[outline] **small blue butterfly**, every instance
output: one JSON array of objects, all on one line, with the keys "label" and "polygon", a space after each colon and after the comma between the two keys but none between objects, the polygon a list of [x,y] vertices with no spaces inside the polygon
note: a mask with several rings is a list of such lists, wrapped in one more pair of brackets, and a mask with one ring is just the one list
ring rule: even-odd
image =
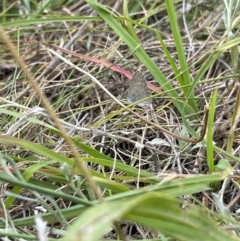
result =
[{"label": "small blue butterfly", "polygon": [[[134,103],[146,98],[150,95],[151,92],[150,91],[147,86],[147,84],[144,77],[141,72],[137,71],[134,75],[130,83],[130,86],[128,91],[127,98],[130,103]],[[145,109],[151,108],[152,104],[152,100],[150,99],[146,99],[148,100],[144,100],[136,104],[139,106]]]}]

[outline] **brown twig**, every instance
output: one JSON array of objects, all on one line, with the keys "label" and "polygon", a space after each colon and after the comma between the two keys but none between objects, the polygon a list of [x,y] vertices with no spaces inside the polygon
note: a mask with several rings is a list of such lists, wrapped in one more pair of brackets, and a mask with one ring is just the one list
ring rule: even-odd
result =
[{"label": "brown twig", "polygon": [[34,79],[32,74],[31,73],[28,69],[25,63],[16,50],[15,46],[14,46],[9,37],[5,32],[1,25],[0,26],[0,35],[2,38],[5,44],[8,48],[10,52],[26,76],[32,87],[41,100],[42,103],[59,130],[62,136],[68,145],[72,153],[75,158],[77,164],[85,177],[93,189],[97,198],[101,201],[103,201],[103,198],[94,180],[93,180],[89,171],[82,160],[81,159],[71,139],[67,134],[65,129],[62,125],[50,103],[42,92],[37,83]]},{"label": "brown twig", "polygon": [[152,122],[146,119],[137,113],[129,109],[127,110],[131,113],[136,116],[143,121],[148,124],[153,126],[159,130],[166,133],[167,134],[183,141],[184,141],[195,144],[202,141],[206,133],[207,127],[208,114],[209,112],[208,108],[206,108],[206,113],[205,117],[204,124],[200,137],[196,139],[193,139],[187,138],[172,132],[164,128],[159,125]]}]

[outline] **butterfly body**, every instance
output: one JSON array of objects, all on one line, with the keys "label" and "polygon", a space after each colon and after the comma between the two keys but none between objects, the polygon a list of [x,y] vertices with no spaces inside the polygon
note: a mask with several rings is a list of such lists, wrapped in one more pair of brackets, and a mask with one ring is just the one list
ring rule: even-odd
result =
[{"label": "butterfly body", "polygon": [[145,109],[150,108],[151,108],[152,104],[152,100],[150,99],[144,100],[140,102],[137,101],[139,101],[148,97],[150,94],[151,93],[147,86],[147,84],[144,77],[141,72],[137,71],[133,77],[131,81],[127,96],[128,101],[131,103],[133,103],[138,102],[137,105]]}]

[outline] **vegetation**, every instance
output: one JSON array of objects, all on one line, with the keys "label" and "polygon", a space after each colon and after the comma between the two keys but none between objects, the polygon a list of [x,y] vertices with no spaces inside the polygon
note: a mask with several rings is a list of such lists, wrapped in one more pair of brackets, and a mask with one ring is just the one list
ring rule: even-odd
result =
[{"label": "vegetation", "polygon": [[[121,240],[194,240],[225,241],[240,240],[239,207],[239,129],[240,103],[238,47],[239,41],[239,0],[228,0],[203,2],[193,1],[144,1],[99,1],[93,0],[79,1],[75,0],[9,1],[4,0],[0,3],[1,11],[0,38],[1,44],[0,79],[1,153],[0,157],[1,207],[0,236],[8,240]],[[137,71],[141,72],[147,80],[146,85],[152,94],[144,98],[152,101],[153,109],[140,108],[137,103],[128,103],[126,97],[131,80]]]}]

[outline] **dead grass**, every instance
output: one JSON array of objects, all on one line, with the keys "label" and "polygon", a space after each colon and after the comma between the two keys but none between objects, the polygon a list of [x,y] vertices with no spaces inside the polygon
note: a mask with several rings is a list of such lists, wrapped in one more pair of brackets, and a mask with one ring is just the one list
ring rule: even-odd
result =
[{"label": "dead grass", "polygon": [[[182,177],[195,174],[208,174],[206,155],[206,148],[202,145],[193,145],[170,136],[145,123],[121,107],[114,101],[98,86],[92,82],[89,78],[67,64],[55,58],[46,48],[57,50],[54,46],[66,47],[75,34],[79,31],[78,37],[71,44],[70,51],[102,60],[118,66],[133,73],[140,68],[148,81],[158,87],[158,84],[144,66],[142,66],[128,48],[103,21],[85,21],[74,22],[70,21],[20,27],[20,37],[17,41],[17,29],[7,29],[8,34],[19,49],[19,53],[38,82],[41,89],[51,103],[70,136],[92,147],[107,156],[138,169],[145,170],[161,178],[171,178],[174,173],[176,179]],[[213,127],[215,145],[225,151],[234,105],[235,107],[238,84],[232,85],[232,71],[230,53],[226,51],[221,57],[207,72],[204,79],[200,82],[194,90],[199,108],[199,122],[190,123],[201,131],[204,113],[204,107],[209,100],[214,89],[218,88],[219,98],[217,104],[215,122]],[[205,53],[214,47],[224,35],[224,29],[219,19],[223,7],[220,3],[213,11],[209,11],[197,4],[186,16],[188,20],[188,29],[183,25],[183,15],[180,11],[182,5],[179,2],[178,18],[191,75],[194,79],[204,59]],[[28,82],[22,72],[14,63],[14,59],[9,54],[6,48],[2,46],[1,50],[2,60],[0,64],[0,70],[2,107],[8,103],[4,108],[17,116],[1,113],[1,129],[3,134],[13,127],[21,117],[20,112],[24,116],[36,106],[42,107],[40,100],[31,89]],[[46,124],[54,125],[48,115],[41,111],[34,114],[43,124],[25,120],[10,133],[11,136],[41,144],[58,153],[71,157],[68,147],[59,135],[48,128]],[[90,61],[83,60],[69,54],[64,57],[99,80],[114,96],[126,104],[126,94],[130,81],[122,74]],[[181,135],[187,137],[181,116],[166,94],[163,92],[153,98],[154,115],[136,106],[134,110],[141,115],[150,120],[173,132],[179,131]],[[136,28],[136,33],[145,50],[169,80],[174,87],[178,88],[178,84],[156,36],[152,31]],[[166,11],[160,11],[146,20],[145,24],[161,31],[165,44],[178,66],[178,61],[175,44],[172,38]],[[236,175],[223,185],[221,183],[216,192],[222,190],[223,200],[232,216],[238,219],[239,201],[239,176]],[[28,165],[28,159],[34,162],[34,153],[21,149],[7,146],[5,152],[9,155],[26,160],[17,168],[23,168]],[[94,12],[85,2],[79,6],[59,9],[58,14],[66,15],[68,10],[78,16],[91,15],[95,16]],[[127,224],[124,229],[127,234],[136,239],[145,236],[140,233],[145,233],[147,237],[155,237],[154,232],[150,233],[141,227]],[[122,180],[125,174],[90,162],[88,167],[100,173],[107,173],[116,180]],[[13,218],[22,217],[24,206],[31,207],[31,201],[15,202],[10,211]],[[211,210],[216,210],[215,204],[207,192],[196,195],[197,200]],[[147,185],[147,182],[135,177],[125,181],[131,189]],[[236,136],[233,147],[234,156],[239,156],[239,124],[235,129]],[[111,1],[107,5],[116,12],[121,12],[122,7],[120,3]],[[131,15],[133,21],[143,17],[144,11]],[[214,159],[216,163],[224,157],[216,151]],[[35,174],[34,179],[39,180],[44,179],[48,182],[47,177]],[[233,163],[235,173],[239,175],[239,166]],[[59,199],[58,206],[69,206]],[[145,144],[144,148],[140,149],[135,146],[140,143]],[[157,137],[160,145],[151,144]],[[29,200],[32,193],[25,194],[23,190],[22,195],[26,195]],[[90,157],[85,152],[81,152],[81,156]],[[189,195],[188,202],[196,202]],[[115,234],[110,234],[109,238],[116,239]],[[190,43],[188,32],[191,33],[192,43]],[[151,4],[144,6],[147,10]],[[56,181],[53,185],[58,186]]]}]

